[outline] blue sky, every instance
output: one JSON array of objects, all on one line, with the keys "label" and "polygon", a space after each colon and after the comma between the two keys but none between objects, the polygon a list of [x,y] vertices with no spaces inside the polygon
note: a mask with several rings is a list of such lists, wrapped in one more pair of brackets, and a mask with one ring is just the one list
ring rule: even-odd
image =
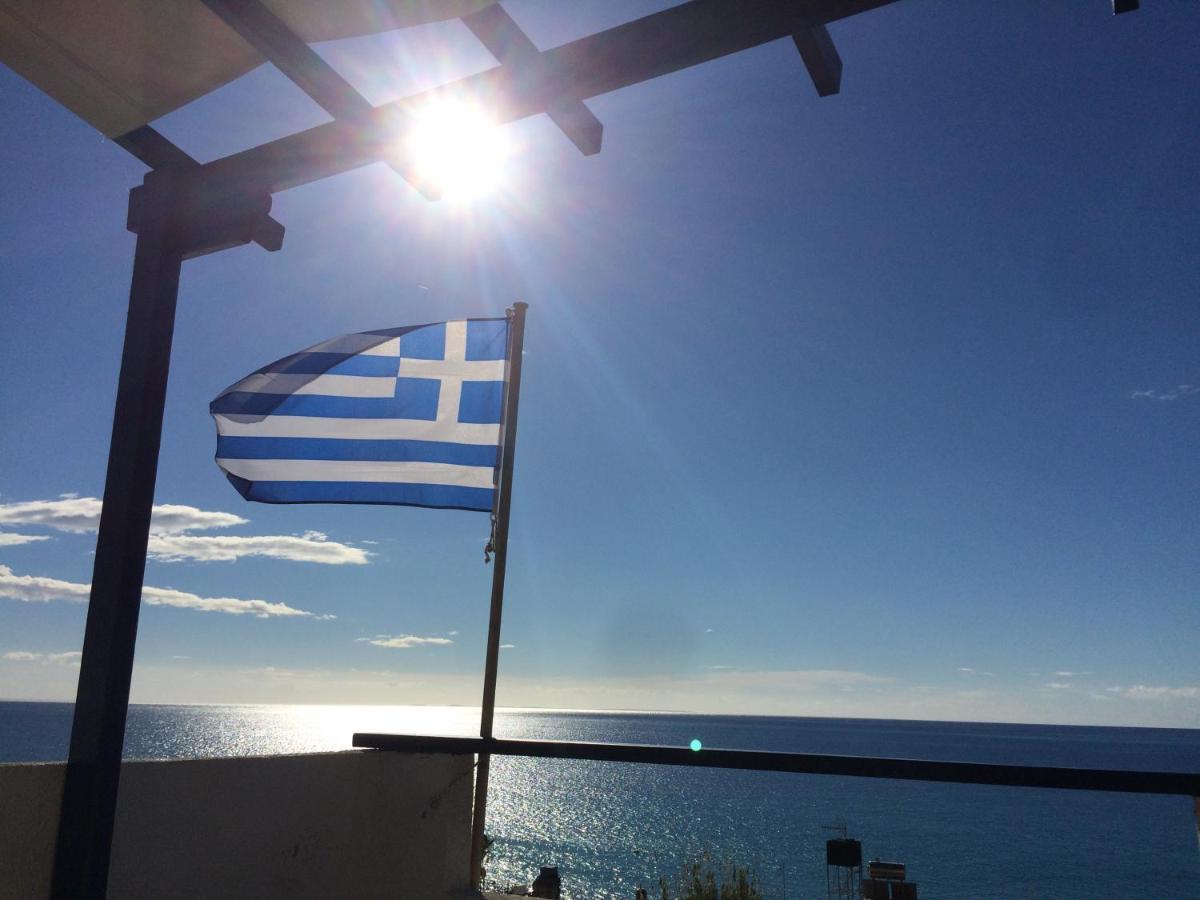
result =
[{"label": "blue sky", "polygon": [[[841,96],[818,100],[791,42],[783,41],[590,101],[606,128],[603,153],[584,159],[544,116],[506,127],[516,147],[502,192],[475,205],[429,204],[381,165],[275,196],[274,214],[289,230],[280,254],[245,247],[185,264],[156,502],[191,508],[162,517],[139,636],[133,699],[160,702],[479,703],[490,572],[482,563],[486,515],[413,509],[245,504],[214,466],[209,399],[260,365],[339,333],[499,313],[516,298],[530,304],[498,702],[512,705],[1200,726],[1200,472],[1200,192],[1196,5],[1162,2],[1114,19],[1101,1],[1073,4],[902,3],[830,27],[846,65]],[[94,545],[85,498],[101,496],[134,238],[124,230],[126,196],[143,167],[9,71],[0,69],[0,285],[4,330],[0,495],[0,698],[71,699]],[[199,159],[216,157],[327,120],[301,93],[265,67],[155,124]],[[319,48],[375,103],[490,66],[490,57],[458,22]],[[508,4],[511,14],[543,48],[649,12],[666,3]],[[216,600],[258,600],[313,614],[257,616]]]}]

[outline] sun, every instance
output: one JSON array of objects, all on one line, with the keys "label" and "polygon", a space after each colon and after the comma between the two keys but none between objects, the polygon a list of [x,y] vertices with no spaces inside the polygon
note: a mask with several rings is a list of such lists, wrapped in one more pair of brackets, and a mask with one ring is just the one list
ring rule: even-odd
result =
[{"label": "sun", "polygon": [[500,186],[511,147],[498,125],[478,107],[457,100],[432,103],[416,112],[404,147],[411,175],[426,193],[457,201],[477,199],[492,193]]}]

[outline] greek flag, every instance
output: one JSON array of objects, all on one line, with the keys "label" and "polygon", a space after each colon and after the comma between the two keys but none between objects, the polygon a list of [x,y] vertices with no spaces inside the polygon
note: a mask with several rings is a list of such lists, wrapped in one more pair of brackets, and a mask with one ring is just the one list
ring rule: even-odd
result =
[{"label": "greek flag", "polygon": [[507,319],[470,319],[345,335],[321,343],[266,366],[223,391],[209,404],[218,432],[216,462],[245,499],[273,503],[346,503],[391,504],[492,511],[495,494],[509,329]]}]

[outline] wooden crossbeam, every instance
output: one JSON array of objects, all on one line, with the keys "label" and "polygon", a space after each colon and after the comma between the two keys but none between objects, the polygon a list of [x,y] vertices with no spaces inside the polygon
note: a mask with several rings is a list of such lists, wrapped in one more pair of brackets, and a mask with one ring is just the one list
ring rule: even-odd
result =
[{"label": "wooden crossbeam", "polygon": [[889,4],[896,0],[694,0],[540,53],[528,66],[512,67],[503,65],[378,108],[367,121],[335,121],[243,151],[205,165],[203,175],[224,186],[248,183],[275,193],[384,159],[412,110],[434,98],[474,100],[490,108],[499,122],[508,122],[535,115],[564,100],[584,100],[792,35],[804,27],[811,28]]},{"label": "wooden crossbeam", "polygon": [[[148,124],[114,138],[114,143],[154,170],[173,168],[199,168],[200,163]],[[253,241],[267,251],[276,251],[281,248],[285,230],[283,225],[268,215],[253,236]]]},{"label": "wooden crossbeam", "polygon": [[[204,4],[336,120],[353,122],[368,119],[375,110],[374,106],[284,22],[258,0],[203,0]],[[428,199],[438,199],[438,194],[434,188],[413,177],[396,161],[384,159],[387,164]]]},{"label": "wooden crossbeam", "polygon": [[[465,17],[461,20],[500,63],[507,66],[529,67],[541,52],[498,2]],[[546,113],[584,155],[594,155],[601,150],[603,125],[580,100],[563,100],[549,104]]]},{"label": "wooden crossbeam", "polygon": [[810,75],[819,96],[823,97],[837,94],[840,89],[842,62],[824,24],[798,29],[793,35],[794,42]]}]

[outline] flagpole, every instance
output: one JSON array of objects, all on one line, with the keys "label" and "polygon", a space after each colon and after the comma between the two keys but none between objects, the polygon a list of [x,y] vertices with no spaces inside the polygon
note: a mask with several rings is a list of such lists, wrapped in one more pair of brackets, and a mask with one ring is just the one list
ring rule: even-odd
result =
[{"label": "flagpole", "polygon": [[[485,740],[492,737],[508,538],[513,470],[516,441],[526,303],[517,301],[510,311],[510,338],[506,374],[499,476],[492,547],[494,562],[481,717],[480,734]],[[470,886],[478,889],[481,875],[490,754],[480,753],[476,777],[470,863]]]}]

